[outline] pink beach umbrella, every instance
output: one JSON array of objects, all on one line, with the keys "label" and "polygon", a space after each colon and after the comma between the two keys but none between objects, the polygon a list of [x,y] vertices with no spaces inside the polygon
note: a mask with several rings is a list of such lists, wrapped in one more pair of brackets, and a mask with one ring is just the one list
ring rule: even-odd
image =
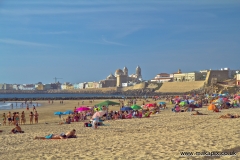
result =
[{"label": "pink beach umbrella", "polygon": [[92,117],[92,119],[96,118],[97,117],[101,117],[107,112],[103,111],[99,111],[95,113]]},{"label": "pink beach umbrella", "polygon": [[76,111],[81,111],[79,112],[86,111],[90,110],[90,108],[88,107],[79,107],[81,108],[77,108]]},{"label": "pink beach umbrella", "polygon": [[154,104],[146,104],[145,107],[155,107]]}]

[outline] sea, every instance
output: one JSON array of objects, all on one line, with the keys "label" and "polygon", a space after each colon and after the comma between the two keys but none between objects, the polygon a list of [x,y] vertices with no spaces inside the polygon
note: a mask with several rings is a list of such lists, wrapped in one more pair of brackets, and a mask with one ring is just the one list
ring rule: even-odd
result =
[{"label": "sea", "polygon": [[54,94],[50,93],[52,94],[0,94],[0,98],[54,98],[61,97],[59,98],[75,97],[124,97],[124,95],[114,95],[98,94],[70,94],[60,93],[62,94],[58,93]]},{"label": "sea", "polygon": [[[120,98],[118,97],[124,98],[124,95],[114,95],[96,94],[0,94],[0,99],[5,98],[40,98],[63,98],[74,97],[72,98],[81,97],[116,97]],[[26,108],[27,104],[29,107],[30,108],[34,106],[38,107],[42,105],[41,104],[33,101],[34,102],[30,103],[29,100],[26,104],[22,102],[8,101],[0,101],[0,110],[4,110],[17,109]]]}]

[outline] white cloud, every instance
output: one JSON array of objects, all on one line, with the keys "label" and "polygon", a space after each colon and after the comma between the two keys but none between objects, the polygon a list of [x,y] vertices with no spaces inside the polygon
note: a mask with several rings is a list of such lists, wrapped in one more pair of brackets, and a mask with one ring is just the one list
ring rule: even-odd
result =
[{"label": "white cloud", "polygon": [[42,47],[53,47],[50,45],[39,43],[31,42],[18,40],[10,39],[0,39],[0,43],[10,44],[17,45],[33,46],[37,47],[35,46]]},{"label": "white cloud", "polygon": [[120,43],[107,40],[103,37],[102,36],[102,41],[106,44],[113,45],[126,46],[127,46],[127,45]]}]

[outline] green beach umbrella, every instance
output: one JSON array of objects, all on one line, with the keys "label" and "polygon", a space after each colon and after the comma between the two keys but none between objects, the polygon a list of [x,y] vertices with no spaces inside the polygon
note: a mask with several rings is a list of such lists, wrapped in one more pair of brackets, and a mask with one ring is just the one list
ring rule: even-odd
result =
[{"label": "green beach umbrella", "polygon": [[141,106],[139,106],[135,104],[134,105],[130,107],[134,110],[138,110],[142,109]]},{"label": "green beach umbrella", "polygon": [[98,106],[104,106],[115,105],[119,105],[121,104],[116,102],[107,100],[98,104],[95,105]]}]

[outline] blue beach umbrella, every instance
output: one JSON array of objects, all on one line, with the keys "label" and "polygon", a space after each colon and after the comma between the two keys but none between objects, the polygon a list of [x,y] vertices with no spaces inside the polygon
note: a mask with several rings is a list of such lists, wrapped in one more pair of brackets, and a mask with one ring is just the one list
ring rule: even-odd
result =
[{"label": "blue beach umbrella", "polygon": [[59,111],[58,112],[54,112],[54,115],[58,115],[61,120],[61,116],[65,114],[64,113]]},{"label": "blue beach umbrella", "polygon": [[70,114],[75,113],[71,110],[66,110],[68,111],[63,112],[63,114]]},{"label": "blue beach umbrella", "polygon": [[54,112],[54,115],[64,115],[64,113],[59,111],[58,112]]},{"label": "blue beach umbrella", "polygon": [[125,107],[121,108],[121,111],[127,111],[134,110],[130,107]]}]

